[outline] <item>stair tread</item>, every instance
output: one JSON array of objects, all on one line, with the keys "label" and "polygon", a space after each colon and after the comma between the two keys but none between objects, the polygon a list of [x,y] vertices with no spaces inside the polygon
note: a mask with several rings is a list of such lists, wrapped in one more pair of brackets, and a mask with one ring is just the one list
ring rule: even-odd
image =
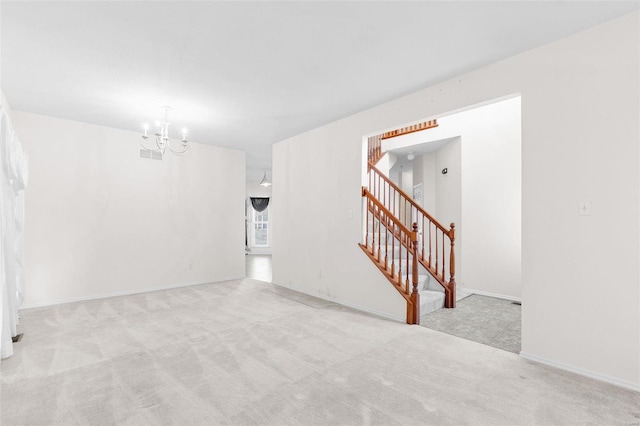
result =
[{"label": "stair tread", "polygon": [[442,292],[435,290],[426,290],[424,289],[419,291],[419,293],[422,300],[423,297],[437,299],[443,299],[443,301],[445,296],[444,292]]},{"label": "stair tread", "polygon": [[444,307],[445,297],[444,293],[442,292],[431,290],[420,290],[420,315],[422,316],[440,309]]}]

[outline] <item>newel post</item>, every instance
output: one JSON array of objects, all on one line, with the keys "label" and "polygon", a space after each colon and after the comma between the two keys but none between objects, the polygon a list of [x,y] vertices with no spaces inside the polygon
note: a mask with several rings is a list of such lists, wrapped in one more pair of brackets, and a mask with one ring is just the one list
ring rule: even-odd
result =
[{"label": "newel post", "polygon": [[449,236],[450,238],[450,256],[449,267],[450,271],[449,290],[446,295],[447,297],[446,304],[448,308],[455,308],[456,304],[456,292],[455,269],[455,252],[454,248],[455,244],[455,223],[451,223],[450,226]]},{"label": "newel post", "polygon": [[411,324],[420,324],[420,295],[418,289],[418,259],[417,255],[418,251],[418,225],[415,221],[412,226],[411,240],[413,248],[412,267],[412,287],[411,300],[413,307],[413,320]]}]

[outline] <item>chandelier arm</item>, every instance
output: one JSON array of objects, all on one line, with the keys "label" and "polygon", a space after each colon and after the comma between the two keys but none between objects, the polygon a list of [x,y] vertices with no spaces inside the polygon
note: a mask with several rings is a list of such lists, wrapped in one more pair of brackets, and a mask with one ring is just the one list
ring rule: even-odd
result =
[{"label": "chandelier arm", "polygon": [[171,152],[176,155],[182,155],[186,154],[189,149],[189,146],[183,143],[184,150],[174,150],[169,141],[168,140],[167,145],[168,147]]},{"label": "chandelier arm", "polygon": [[168,146],[168,141],[161,144],[161,142],[163,139],[162,135],[156,134],[156,142],[157,150],[163,154],[164,156],[166,149],[167,144]]}]

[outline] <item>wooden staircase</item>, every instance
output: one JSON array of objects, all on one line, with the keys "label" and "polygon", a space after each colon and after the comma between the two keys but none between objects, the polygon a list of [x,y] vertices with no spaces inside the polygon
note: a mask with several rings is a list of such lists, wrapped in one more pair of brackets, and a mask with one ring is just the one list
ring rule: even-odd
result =
[{"label": "wooden staircase", "polygon": [[397,130],[369,138],[368,155],[368,187],[362,187],[362,195],[366,203],[366,217],[367,229],[364,242],[359,244],[361,248],[407,302],[406,323],[411,324],[420,324],[420,294],[425,280],[421,279],[420,270],[426,271],[444,290],[444,308],[454,308],[456,300],[455,263],[455,224],[451,223],[447,229],[380,171],[376,168],[376,164],[384,154],[381,147],[382,140],[388,138],[436,127],[438,122],[434,120]]}]

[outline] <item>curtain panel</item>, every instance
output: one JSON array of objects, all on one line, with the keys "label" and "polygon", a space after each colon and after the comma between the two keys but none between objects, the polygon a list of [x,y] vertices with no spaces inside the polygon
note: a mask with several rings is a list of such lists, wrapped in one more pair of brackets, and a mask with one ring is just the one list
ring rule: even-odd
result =
[{"label": "curtain panel", "polygon": [[23,248],[24,238],[24,191],[27,185],[28,171],[28,165],[27,156],[13,128],[9,117],[0,105],[0,303],[0,358],[6,358],[13,355],[13,346],[12,337],[17,336],[18,310],[24,299],[24,252]]},{"label": "curtain panel", "polygon": [[252,206],[257,212],[261,212],[265,210],[268,207],[270,198],[268,197],[252,197],[250,198]]}]

